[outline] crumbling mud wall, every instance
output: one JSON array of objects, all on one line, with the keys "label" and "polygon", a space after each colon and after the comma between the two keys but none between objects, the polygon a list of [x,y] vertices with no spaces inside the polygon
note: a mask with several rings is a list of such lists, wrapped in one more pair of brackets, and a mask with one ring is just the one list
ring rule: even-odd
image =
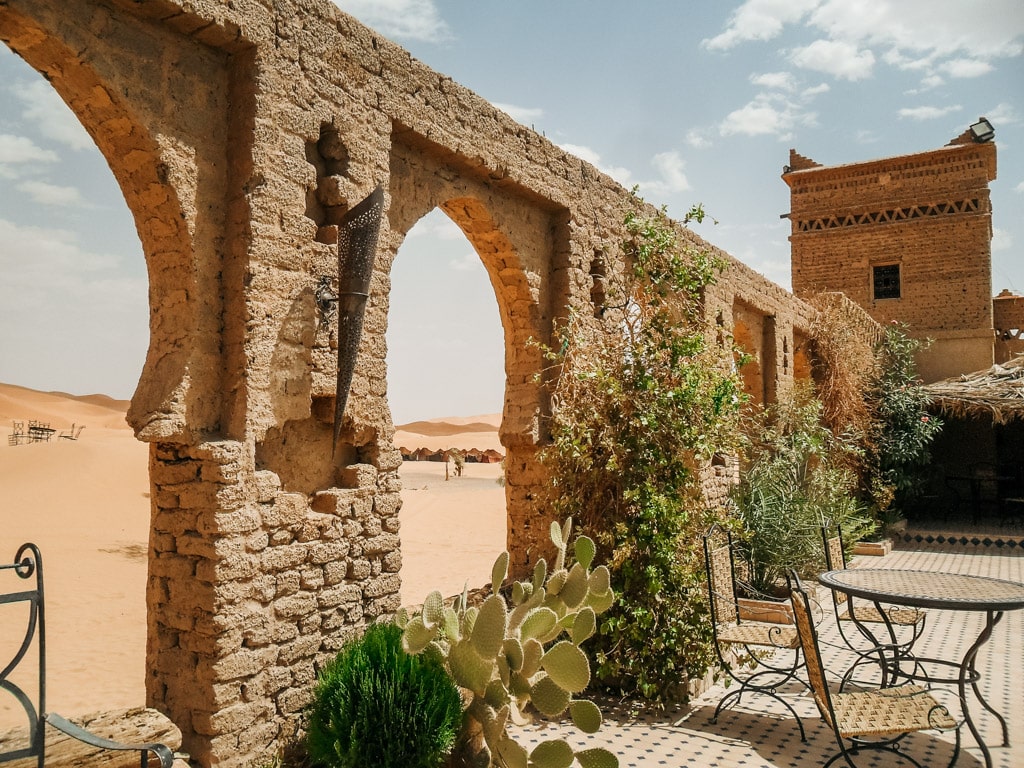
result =
[{"label": "crumbling mud wall", "polygon": [[[150,277],[150,348],[128,417],[139,439],[149,443],[152,503],[148,590],[147,703],[167,713],[183,731],[184,747],[200,765],[243,765],[282,746],[296,731],[318,667],[367,622],[398,608],[401,571],[399,454],[388,404],[386,336],[391,265],[408,230],[427,212],[438,206],[463,230],[487,269],[504,328],[506,389],[500,436],[506,452],[507,541],[520,574],[544,549],[548,520],[533,500],[546,479],[534,457],[543,444],[546,401],[540,353],[528,340],[550,341],[553,325],[573,307],[597,317],[605,283],[624,269],[618,258],[624,212],[639,203],[622,187],[322,0],[0,0],[0,39],[46,78],[76,113],[107,159],[135,218]],[[732,259],[730,269],[706,296],[708,316],[728,344],[740,314],[757,367],[749,381],[760,399],[772,400],[807,368],[800,356],[811,329],[812,309]],[[333,426],[338,330],[315,301],[321,282],[337,285],[337,238],[342,217],[379,184],[384,190],[384,210],[358,358],[337,447]],[[704,474],[710,499],[723,495],[736,470],[726,462]]]}]

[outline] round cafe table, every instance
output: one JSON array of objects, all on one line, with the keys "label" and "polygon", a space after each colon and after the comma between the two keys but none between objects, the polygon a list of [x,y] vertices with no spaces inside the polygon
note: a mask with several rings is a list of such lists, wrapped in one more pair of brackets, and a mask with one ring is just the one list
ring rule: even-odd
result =
[{"label": "round cafe table", "polygon": [[939,682],[956,683],[964,719],[981,750],[987,767],[991,768],[992,760],[988,747],[983,741],[972,716],[967,695],[968,682],[977,701],[1000,721],[1003,737],[1003,746],[1009,746],[1009,733],[1005,719],[985,700],[978,686],[979,674],[976,667],[976,658],[979,650],[990,638],[994,627],[1001,619],[1005,611],[1024,609],[1024,584],[1010,581],[966,574],[896,569],[855,568],[828,571],[820,574],[819,581],[823,586],[875,603],[884,617],[881,604],[984,613],[986,622],[978,636],[958,662],[948,659],[930,659],[912,655],[911,660],[921,664],[953,667],[957,676],[948,679],[917,673],[917,664],[911,673],[901,669],[899,655],[892,660],[894,677]]}]

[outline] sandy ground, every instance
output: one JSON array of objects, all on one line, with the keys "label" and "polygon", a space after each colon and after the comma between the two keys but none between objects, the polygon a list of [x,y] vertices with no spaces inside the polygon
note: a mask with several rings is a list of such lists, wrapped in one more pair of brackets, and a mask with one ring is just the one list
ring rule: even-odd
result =
[{"label": "sandy ground", "polygon": [[[138,442],[124,422],[125,403],[98,396],[75,398],[59,393],[46,393],[0,384],[0,561],[10,563],[21,543],[31,540],[41,548],[44,566],[47,616],[48,709],[70,715],[144,704],[146,555],[150,512],[147,445]],[[446,480],[444,463],[407,461],[402,470],[403,603],[418,603],[434,588],[447,595],[459,593],[466,582],[475,587],[488,582],[492,562],[505,547],[505,490],[497,483],[501,465],[467,464],[463,477]],[[435,420],[419,427],[442,447],[497,448],[497,430],[486,432],[479,426],[496,417]],[[55,437],[49,442],[8,445],[12,419],[49,421],[56,430],[66,431],[73,423],[87,425],[77,442]],[[6,665],[20,642],[25,619],[0,612],[0,665]],[[20,710],[8,694],[0,694],[0,728],[17,723]],[[3,579],[0,591],[9,591],[10,580]],[[30,677],[19,684],[35,689]],[[27,659],[18,670],[30,671]],[[403,433],[415,441],[417,433]]]}]

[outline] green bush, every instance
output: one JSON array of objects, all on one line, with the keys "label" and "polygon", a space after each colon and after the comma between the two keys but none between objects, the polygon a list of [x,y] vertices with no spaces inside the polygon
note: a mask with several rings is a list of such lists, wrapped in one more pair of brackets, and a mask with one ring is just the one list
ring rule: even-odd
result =
[{"label": "green bush", "polygon": [[856,499],[858,479],[851,466],[850,453],[859,450],[854,439],[835,435],[822,423],[822,407],[808,385],[800,385],[786,398],[751,420],[748,451],[740,482],[732,494],[742,526],[740,546],[749,565],[748,581],[755,591],[771,595],[783,581],[786,568],[794,568],[802,575],[816,572],[823,563],[821,528],[826,521],[838,523],[851,540],[862,538],[873,530],[862,504]]},{"label": "green bush", "polygon": [[907,335],[906,326],[894,323],[886,327],[882,342],[877,346],[878,371],[871,384],[867,399],[873,418],[868,450],[868,463],[873,472],[870,495],[880,521],[886,523],[899,519],[912,507],[920,495],[930,464],[930,446],[942,428],[941,420],[927,411],[931,399],[918,378],[914,354],[925,345]]},{"label": "green bush", "polygon": [[459,691],[442,665],[432,657],[408,655],[402,648],[402,629],[392,624],[373,624],[362,637],[346,645],[320,673],[308,714],[307,749],[313,763],[331,768],[437,768],[451,751],[461,725],[462,705]]},{"label": "green bush", "polygon": [[[703,675],[714,657],[706,600],[701,591],[703,563],[696,544],[708,521],[700,493],[699,472],[718,454],[732,451],[743,394],[732,365],[734,350],[721,328],[707,323],[702,295],[727,265],[710,250],[696,246],[661,213],[646,210],[626,215],[623,255],[632,268],[631,273],[609,281],[606,306],[599,308],[600,321],[585,313],[573,313],[559,330],[557,348],[544,350],[552,364],[552,414],[547,423],[551,439],[539,456],[552,478],[545,501],[555,516],[572,515],[595,540],[608,565],[616,598],[588,647],[599,685],[613,692],[662,702],[686,698],[686,680]],[[700,219],[704,212],[697,206],[688,218]]]}]

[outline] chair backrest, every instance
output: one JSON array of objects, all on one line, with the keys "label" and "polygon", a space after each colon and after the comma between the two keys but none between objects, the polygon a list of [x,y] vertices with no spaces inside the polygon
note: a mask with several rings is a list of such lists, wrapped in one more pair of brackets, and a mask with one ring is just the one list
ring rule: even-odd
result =
[{"label": "chair backrest", "polygon": [[713,524],[704,535],[703,542],[712,622],[714,626],[738,622],[739,614],[735,588],[734,568],[731,535],[717,524]]},{"label": "chair backrest", "polygon": [[[28,611],[25,634],[20,646],[11,659],[0,671],[0,690],[5,690],[14,696],[23,709],[28,721],[28,746],[0,752],[0,763],[37,755],[39,768],[44,764],[44,725],[42,718],[45,712],[45,630],[42,567],[39,550],[34,544],[26,543],[18,549],[13,563],[0,563],[0,572],[9,571],[27,583],[18,582],[11,591],[0,592],[0,606],[12,606],[18,603],[27,603]],[[33,703],[31,696],[10,677],[34,643],[36,644],[38,655],[37,703]],[[3,585],[5,591],[11,586],[5,578]]]},{"label": "chair backrest", "polygon": [[815,626],[809,597],[795,571],[790,569],[787,574],[790,587],[790,600],[793,610],[795,623],[805,659],[808,678],[816,704],[823,719],[832,727],[835,722],[832,701],[819,648],[817,631]]},{"label": "chair backrest", "polygon": [[[847,567],[840,525],[826,522],[821,529],[826,570],[842,569]],[[836,590],[831,590],[834,601],[837,605],[847,602],[848,596],[844,593]]]}]

